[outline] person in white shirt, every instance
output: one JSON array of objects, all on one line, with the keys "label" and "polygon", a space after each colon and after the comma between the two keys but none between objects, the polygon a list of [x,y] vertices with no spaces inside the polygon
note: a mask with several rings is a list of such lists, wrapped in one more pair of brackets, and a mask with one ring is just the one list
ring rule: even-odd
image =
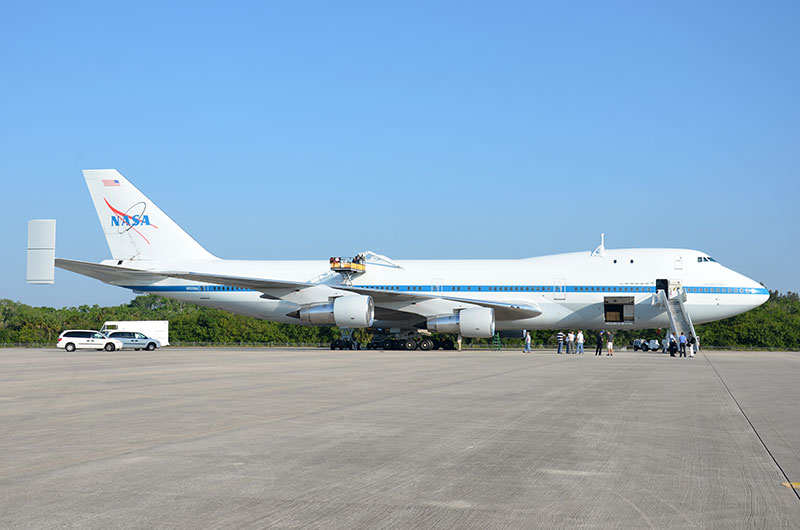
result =
[{"label": "person in white shirt", "polygon": [[585,342],[584,335],[581,329],[579,331],[576,337],[577,351],[576,353],[581,354],[585,353],[584,352],[584,340]]},{"label": "person in white shirt", "polygon": [[574,354],[575,352],[575,335],[572,330],[568,333],[567,340],[567,354]]}]

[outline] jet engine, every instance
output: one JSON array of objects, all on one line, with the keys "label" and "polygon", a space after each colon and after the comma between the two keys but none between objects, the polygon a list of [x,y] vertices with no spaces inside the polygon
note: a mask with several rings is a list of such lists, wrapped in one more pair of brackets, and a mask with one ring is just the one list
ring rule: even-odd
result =
[{"label": "jet engine", "polygon": [[470,308],[468,309],[462,309],[459,313],[451,315],[429,318],[427,322],[427,329],[434,332],[445,333],[458,333],[464,337],[475,338],[488,338],[494,336],[495,328],[494,310],[490,308]]},{"label": "jet engine", "polygon": [[354,295],[349,295],[336,298],[333,302],[306,306],[300,309],[299,314],[301,321],[313,324],[334,324],[340,327],[351,328],[363,328],[370,327],[374,320],[374,302],[370,296]]}]

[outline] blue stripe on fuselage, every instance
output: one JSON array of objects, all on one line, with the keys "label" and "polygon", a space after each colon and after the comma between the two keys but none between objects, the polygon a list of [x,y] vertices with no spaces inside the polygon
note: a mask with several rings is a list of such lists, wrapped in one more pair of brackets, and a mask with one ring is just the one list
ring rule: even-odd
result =
[{"label": "blue stripe on fuselage", "polygon": [[[587,285],[565,286],[543,285],[429,285],[356,285],[355,288],[370,289],[386,292],[420,292],[435,293],[439,292],[458,293],[462,294],[467,293],[524,292],[528,293],[547,292],[590,294],[605,293],[623,294],[652,293],[656,292],[655,286],[593,286]],[[181,285],[159,286],[147,285],[149,286],[121,286],[121,287],[144,292],[261,292],[256,290],[228,286],[208,285]],[[769,291],[765,288],[727,287],[699,287],[689,286],[684,288],[687,293],[710,294],[743,294],[768,295]],[[329,287],[336,288],[335,284]]]}]

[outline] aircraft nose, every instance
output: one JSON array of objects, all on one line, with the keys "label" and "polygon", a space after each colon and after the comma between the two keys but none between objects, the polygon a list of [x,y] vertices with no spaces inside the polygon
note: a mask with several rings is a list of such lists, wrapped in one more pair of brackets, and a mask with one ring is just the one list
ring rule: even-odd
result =
[{"label": "aircraft nose", "polygon": [[768,290],[764,286],[753,280],[745,277],[747,281],[747,292],[752,296],[752,307],[755,308],[765,303],[769,299],[770,295]]}]

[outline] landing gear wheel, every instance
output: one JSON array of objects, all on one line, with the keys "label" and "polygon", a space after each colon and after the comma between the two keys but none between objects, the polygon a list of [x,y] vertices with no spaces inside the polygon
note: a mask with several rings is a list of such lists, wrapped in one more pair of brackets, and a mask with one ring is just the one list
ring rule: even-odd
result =
[{"label": "landing gear wheel", "polygon": [[416,349],[418,345],[414,341],[410,339],[405,339],[407,340],[402,341],[402,348],[408,351],[412,351]]},{"label": "landing gear wheel", "polygon": [[72,343],[67,343],[65,346],[65,350],[70,353],[75,351],[76,348],[74,344]]},{"label": "landing gear wheel", "polygon": [[383,344],[383,349],[386,350],[391,350],[395,349],[395,341],[390,339],[386,339]]},{"label": "landing gear wheel", "polygon": [[419,349],[423,351],[429,351],[433,349],[434,347],[434,342],[430,339],[426,338],[422,340],[421,340],[418,346]]},{"label": "landing gear wheel", "polygon": [[105,351],[109,352],[113,352],[115,350],[115,346],[114,344],[109,342],[110,343],[106,343],[104,347]]},{"label": "landing gear wheel", "polygon": [[455,345],[454,341],[450,339],[447,339],[442,342],[442,348],[446,350],[453,350],[455,349]]},{"label": "landing gear wheel", "polygon": [[339,339],[335,339],[337,340],[332,341],[330,348],[332,350],[334,350],[338,348],[341,349],[340,346],[341,341]]}]

